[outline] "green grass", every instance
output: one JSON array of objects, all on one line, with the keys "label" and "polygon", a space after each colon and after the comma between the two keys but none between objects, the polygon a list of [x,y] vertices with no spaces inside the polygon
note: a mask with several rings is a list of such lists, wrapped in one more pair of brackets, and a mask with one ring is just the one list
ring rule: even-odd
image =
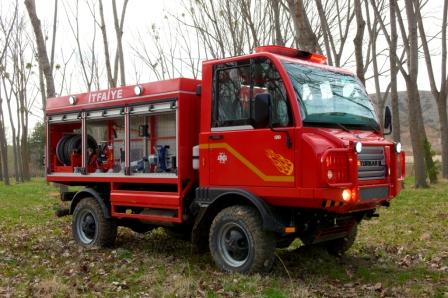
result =
[{"label": "green grass", "polygon": [[41,179],[27,183],[8,187],[0,185],[0,296],[83,296],[88,297],[107,296],[180,297],[309,297],[403,296],[412,297],[448,297],[448,183],[444,181],[428,189],[414,190],[408,182],[406,188],[393,202],[390,208],[380,208],[380,218],[362,222],[357,241],[344,257],[335,258],[320,250],[304,247],[293,249],[277,250],[278,259],[271,274],[246,276],[237,274],[226,274],[216,270],[209,254],[199,255],[194,253],[190,244],[168,237],[162,228],[143,235],[138,235],[124,228],[120,228],[115,248],[84,250],[75,244],[71,236],[71,217],[58,218],[54,216],[55,207],[62,204],[57,198],[57,190]]}]

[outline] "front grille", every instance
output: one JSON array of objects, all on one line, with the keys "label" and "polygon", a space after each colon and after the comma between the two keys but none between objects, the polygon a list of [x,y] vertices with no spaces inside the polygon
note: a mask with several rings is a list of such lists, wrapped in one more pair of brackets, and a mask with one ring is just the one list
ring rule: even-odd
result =
[{"label": "front grille", "polygon": [[383,187],[363,188],[360,189],[360,200],[365,201],[373,199],[384,199],[388,198],[389,194],[389,190],[387,186]]},{"label": "front grille", "polygon": [[362,152],[358,154],[358,161],[359,165],[358,170],[358,180],[365,180],[384,179],[386,176],[386,164],[384,151],[384,147],[369,147],[365,146],[362,150]]}]

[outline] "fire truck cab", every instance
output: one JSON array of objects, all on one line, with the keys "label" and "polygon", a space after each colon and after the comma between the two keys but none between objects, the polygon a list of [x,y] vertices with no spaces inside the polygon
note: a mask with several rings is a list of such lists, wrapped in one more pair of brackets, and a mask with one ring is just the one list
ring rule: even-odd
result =
[{"label": "fire truck cab", "polygon": [[125,226],[137,232],[146,232],[161,225],[170,233],[192,241],[199,248],[208,247],[215,262],[220,269],[232,272],[251,272],[268,271],[273,265],[275,247],[287,247],[295,238],[300,238],[304,245],[320,244],[334,254],[344,253],[354,242],[358,225],[362,220],[377,216],[376,208],[387,205],[399,193],[404,176],[405,160],[400,144],[384,139],[384,130],[391,130],[390,110],[386,107],[384,123],[380,122],[364,88],[355,75],[345,70],[328,66],[324,56],[279,46],[257,47],[253,54],[203,62],[202,80],[181,78],[48,99],[46,110],[47,137],[46,152],[47,181],[85,187],[80,191],[63,193],[60,198],[70,202],[69,213],[73,215],[72,229],[75,240],[82,246],[109,246],[114,243],[118,226]]}]

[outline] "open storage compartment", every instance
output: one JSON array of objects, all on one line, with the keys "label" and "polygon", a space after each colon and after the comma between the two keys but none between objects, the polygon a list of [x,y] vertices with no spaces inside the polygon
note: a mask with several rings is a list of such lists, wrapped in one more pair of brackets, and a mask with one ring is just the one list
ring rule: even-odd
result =
[{"label": "open storage compartment", "polygon": [[101,109],[85,112],[52,115],[48,116],[48,140],[49,174],[77,174],[90,177],[101,176],[111,176],[171,178],[177,178],[178,160],[178,126],[177,102],[174,98],[160,102],[131,106]]},{"label": "open storage compartment", "polygon": [[137,176],[153,175],[162,177],[165,176],[176,176],[177,172],[177,115],[176,102],[174,101],[163,102],[156,104],[149,104],[130,107],[129,118],[130,152],[129,156],[130,164],[130,174]]}]

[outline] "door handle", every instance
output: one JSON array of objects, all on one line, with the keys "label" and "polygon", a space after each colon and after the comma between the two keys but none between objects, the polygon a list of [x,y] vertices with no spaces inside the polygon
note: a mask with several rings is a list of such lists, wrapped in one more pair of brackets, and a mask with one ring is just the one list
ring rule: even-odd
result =
[{"label": "door handle", "polygon": [[223,135],[217,134],[211,134],[210,136],[209,134],[209,139],[212,140],[219,140],[223,139]]}]

